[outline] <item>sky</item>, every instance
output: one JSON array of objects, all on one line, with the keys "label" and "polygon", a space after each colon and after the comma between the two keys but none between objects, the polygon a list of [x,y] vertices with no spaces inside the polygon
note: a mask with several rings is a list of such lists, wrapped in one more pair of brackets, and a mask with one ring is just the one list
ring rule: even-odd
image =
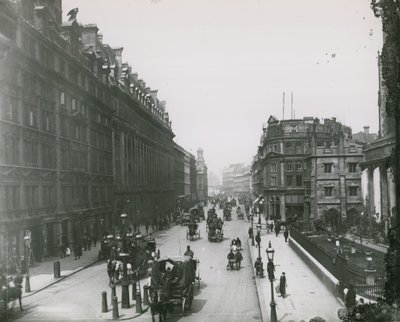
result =
[{"label": "sky", "polygon": [[296,118],[307,116],[326,118],[336,117],[338,121],[352,127],[353,133],[361,131],[364,125],[369,125],[371,132],[378,132],[378,78],[377,53],[382,47],[381,19],[375,18],[367,0],[145,0],[63,0],[63,20],[67,19],[66,14],[71,8],[79,7],[77,19],[79,23],[96,23],[103,36],[103,41],[113,47],[124,46],[123,61],[128,62],[150,88],[158,90],[158,99],[166,101],[176,142],[195,155],[198,148],[202,147],[209,170],[220,175],[224,166],[241,162],[249,164],[256,153],[262,131],[262,126],[272,114],[282,120],[282,95],[286,92],[285,120],[291,118],[290,107],[290,95],[293,91],[293,106]]}]

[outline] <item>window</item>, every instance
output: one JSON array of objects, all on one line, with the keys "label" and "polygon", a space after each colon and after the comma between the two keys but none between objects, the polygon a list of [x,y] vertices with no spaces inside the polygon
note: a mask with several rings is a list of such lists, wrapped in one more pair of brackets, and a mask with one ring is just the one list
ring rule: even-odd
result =
[{"label": "window", "polygon": [[324,172],[327,173],[331,173],[332,171],[332,163],[325,163],[324,166]]},{"label": "window", "polygon": [[276,186],[277,184],[277,178],[275,177],[271,177],[271,186]]},{"label": "window", "polygon": [[277,168],[276,163],[272,163],[271,166],[270,170],[271,168],[271,172],[277,172]]},{"label": "window", "polygon": [[352,173],[356,173],[357,171],[357,163],[349,163],[348,165],[349,169],[349,172]]},{"label": "window", "polygon": [[274,144],[273,146],[275,152],[276,150],[277,152],[278,148],[277,144]]},{"label": "window", "polygon": [[299,142],[297,142],[295,147],[296,151],[295,153],[298,154],[302,154],[302,144]]},{"label": "window", "polygon": [[77,99],[73,98],[72,97],[71,106],[72,111],[76,111],[77,107],[76,104],[76,100]]},{"label": "window", "polygon": [[285,148],[285,153],[288,154],[292,154],[293,152],[292,148],[292,144],[290,143],[286,143]]},{"label": "window", "polygon": [[286,186],[292,186],[293,184],[293,176],[289,175],[287,176],[286,177]]},{"label": "window", "polygon": [[356,186],[350,186],[349,189],[349,195],[353,197],[356,197],[358,194],[358,187]]},{"label": "window", "polygon": [[303,182],[302,177],[302,175],[297,175],[296,178],[296,185],[297,187],[301,187],[302,185],[302,180]]},{"label": "window", "polygon": [[288,171],[292,171],[292,163],[291,162],[287,162],[286,165],[286,170]]},{"label": "window", "polygon": [[101,121],[101,114],[99,113],[97,113],[97,123],[99,123],[100,125]]},{"label": "window", "polygon": [[297,171],[301,171],[302,170],[302,166],[301,162],[297,162],[296,165],[296,169]]},{"label": "window", "polygon": [[333,196],[333,187],[324,187],[324,191],[325,197],[329,197]]},{"label": "window", "polygon": [[81,104],[81,111],[82,115],[86,115],[86,106],[83,104]]},{"label": "window", "polygon": [[60,94],[60,103],[61,105],[65,105],[65,92],[61,91]]}]

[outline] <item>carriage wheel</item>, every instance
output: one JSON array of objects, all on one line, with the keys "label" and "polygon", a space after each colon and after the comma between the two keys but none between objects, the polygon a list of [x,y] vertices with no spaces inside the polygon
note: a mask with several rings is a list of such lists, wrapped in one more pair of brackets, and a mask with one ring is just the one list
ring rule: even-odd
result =
[{"label": "carriage wheel", "polygon": [[182,311],[182,315],[185,316],[186,310],[186,303],[187,299],[185,298],[183,298],[182,301],[182,307],[181,305]]},{"label": "carriage wheel", "polygon": [[189,239],[189,234],[188,230],[186,235],[187,239]]},{"label": "carriage wheel", "polygon": [[191,287],[188,298],[188,303],[187,308],[189,309],[191,308],[194,296],[193,293],[193,288]]}]

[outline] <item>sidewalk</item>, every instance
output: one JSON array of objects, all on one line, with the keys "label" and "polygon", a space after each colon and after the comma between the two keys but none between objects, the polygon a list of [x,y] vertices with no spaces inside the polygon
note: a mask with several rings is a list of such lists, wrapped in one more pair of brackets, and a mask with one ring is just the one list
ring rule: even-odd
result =
[{"label": "sidewalk", "polygon": [[[342,307],[341,303],[326,287],[284,240],[282,231],[277,238],[273,233],[267,234],[263,230],[261,238],[261,255],[264,266],[264,278],[255,277],[260,304],[263,314],[263,321],[269,321],[270,315],[271,285],[267,275],[266,267],[268,261],[266,251],[269,240],[275,251],[274,258],[275,269],[274,296],[278,321],[283,322],[297,321],[296,322],[304,321],[308,322],[313,317],[320,316],[329,322],[334,321],[339,321],[337,314],[337,310]],[[279,284],[279,278],[284,271],[287,279],[287,296],[283,299],[280,295],[275,293],[275,289]],[[250,240],[249,245],[253,265],[258,255],[258,247],[252,246]]]},{"label": "sidewalk", "polygon": [[[75,260],[73,253],[69,256],[64,258],[56,257],[48,258],[44,261],[29,268],[30,276],[30,280],[31,292],[27,293],[24,291],[22,297],[30,296],[59,281],[97,262],[101,243],[97,241],[96,247],[91,247],[91,251],[82,251],[82,255],[79,260]],[[60,261],[60,278],[54,278],[53,266],[55,261]],[[146,231],[144,226],[140,226],[140,230],[144,236],[147,236]],[[157,231],[157,230],[152,231],[151,226],[148,233],[150,234]],[[22,285],[25,287],[25,277]]]}]

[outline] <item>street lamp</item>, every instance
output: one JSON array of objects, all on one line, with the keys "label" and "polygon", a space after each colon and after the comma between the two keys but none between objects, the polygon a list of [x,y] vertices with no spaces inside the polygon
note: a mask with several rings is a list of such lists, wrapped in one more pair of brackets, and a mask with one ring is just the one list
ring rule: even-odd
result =
[{"label": "street lamp", "polygon": [[126,223],[127,215],[128,214],[124,213],[120,215],[122,222],[122,234],[123,232],[122,240],[122,252],[118,256],[123,258],[123,270],[122,291],[122,303],[121,307],[124,308],[128,308],[130,307],[129,298],[129,286],[127,278],[127,259],[129,256],[127,249]]},{"label": "street lamp", "polygon": [[27,234],[24,238],[25,246],[25,262],[26,266],[25,287],[25,292],[31,292],[30,281],[29,267],[30,259],[30,255],[31,239],[30,235]]},{"label": "street lamp", "polygon": [[274,277],[274,266],[273,262],[275,250],[271,247],[271,243],[269,240],[269,244],[268,247],[266,251],[268,259],[267,269],[268,275],[271,285],[271,300],[270,305],[271,309],[270,320],[272,322],[277,322],[276,305],[275,301],[274,300],[274,289],[273,285]]}]

